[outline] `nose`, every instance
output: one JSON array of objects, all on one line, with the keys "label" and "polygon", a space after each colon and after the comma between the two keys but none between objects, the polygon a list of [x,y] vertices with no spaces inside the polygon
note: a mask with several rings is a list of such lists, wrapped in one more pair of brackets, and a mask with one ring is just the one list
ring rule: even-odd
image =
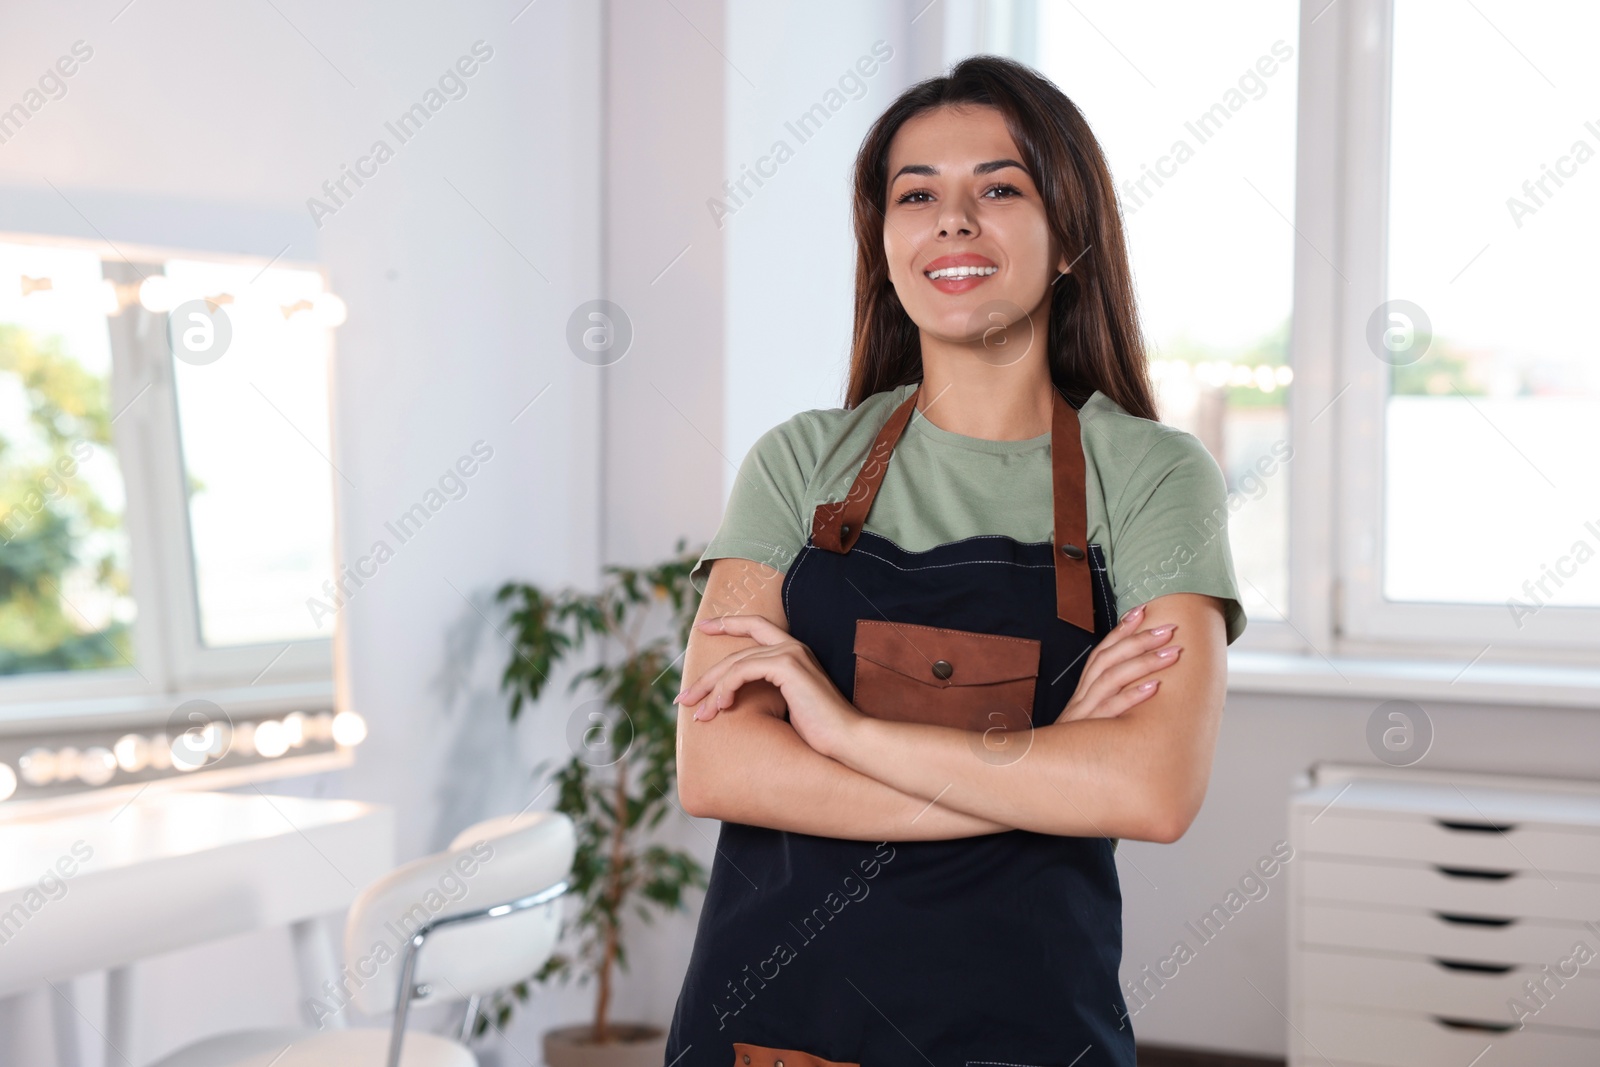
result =
[{"label": "nose", "polygon": [[939,220],[940,236],[947,238],[953,235],[962,236],[972,236],[974,232],[974,225],[972,221],[972,215],[964,201],[956,198],[946,202],[948,205]]}]

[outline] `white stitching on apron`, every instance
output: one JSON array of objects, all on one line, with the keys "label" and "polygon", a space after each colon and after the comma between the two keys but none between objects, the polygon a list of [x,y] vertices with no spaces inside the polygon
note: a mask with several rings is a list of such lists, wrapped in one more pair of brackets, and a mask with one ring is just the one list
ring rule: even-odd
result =
[{"label": "white stitching on apron", "polygon": [[802,548],[796,559],[791,565],[786,575],[783,587],[786,622],[792,627],[792,616],[789,596],[792,586],[792,577],[796,574],[807,555],[815,547],[809,537],[806,543]]},{"label": "white stitching on apron", "polygon": [[[1091,565],[1091,570],[1100,586],[1103,603],[1108,607],[1113,626],[1119,619],[1116,601],[1109,585],[1106,568]],[[1101,547],[1096,544],[1089,547],[1096,548]]]},{"label": "white stitching on apron", "polygon": [[931,564],[918,567],[903,567],[883,557],[859,548],[855,548],[851,550],[886,563],[898,570],[909,572],[930,569],[939,569],[976,564],[987,564],[1010,565],[1030,569],[1054,569],[1054,563],[1037,565],[1021,563],[1009,560],[973,560],[956,563],[940,564]]}]

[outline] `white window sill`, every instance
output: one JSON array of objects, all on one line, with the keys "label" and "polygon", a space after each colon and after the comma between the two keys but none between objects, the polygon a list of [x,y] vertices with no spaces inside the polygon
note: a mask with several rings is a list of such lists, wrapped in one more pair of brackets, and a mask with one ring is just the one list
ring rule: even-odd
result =
[{"label": "white window sill", "polygon": [[1523,706],[1600,708],[1600,668],[1564,665],[1474,664],[1464,670],[1460,662],[1304,655],[1297,653],[1230,649],[1228,653],[1229,692],[1381,699],[1401,698],[1450,702],[1507,704]]}]

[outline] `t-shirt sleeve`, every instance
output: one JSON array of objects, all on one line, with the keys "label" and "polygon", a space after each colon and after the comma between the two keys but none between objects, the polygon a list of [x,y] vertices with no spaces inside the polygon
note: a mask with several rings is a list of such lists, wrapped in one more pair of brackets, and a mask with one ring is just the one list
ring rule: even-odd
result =
[{"label": "t-shirt sleeve", "polygon": [[809,440],[799,415],[770,429],[755,442],[743,460],[730,493],[721,524],[691,572],[690,581],[698,593],[704,594],[711,563],[715,558],[738,557],[765,563],[785,574],[810,534],[810,515],[803,514],[807,485],[815,465],[815,443]]},{"label": "t-shirt sleeve", "polygon": [[1162,595],[1181,591],[1208,594],[1223,600],[1227,644],[1233,644],[1247,624],[1239,595],[1227,529],[1230,512],[1224,475],[1213,457],[1197,437],[1184,431],[1164,436],[1136,466],[1118,503],[1113,508],[1111,570],[1119,614]]}]

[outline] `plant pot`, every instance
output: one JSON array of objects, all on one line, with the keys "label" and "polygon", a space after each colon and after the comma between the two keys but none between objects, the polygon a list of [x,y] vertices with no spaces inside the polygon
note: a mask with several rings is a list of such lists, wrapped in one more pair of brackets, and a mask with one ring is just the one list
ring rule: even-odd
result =
[{"label": "plant pot", "polygon": [[564,1027],[546,1031],[543,1037],[543,1055],[547,1067],[663,1067],[668,1033],[662,1027],[637,1023],[610,1023],[609,1028],[612,1039],[603,1045],[592,1042],[593,1024]]}]

